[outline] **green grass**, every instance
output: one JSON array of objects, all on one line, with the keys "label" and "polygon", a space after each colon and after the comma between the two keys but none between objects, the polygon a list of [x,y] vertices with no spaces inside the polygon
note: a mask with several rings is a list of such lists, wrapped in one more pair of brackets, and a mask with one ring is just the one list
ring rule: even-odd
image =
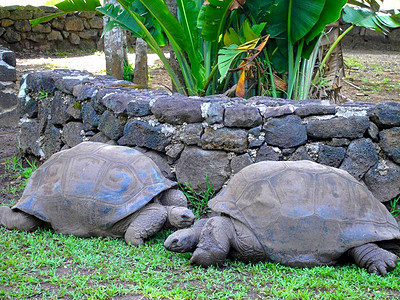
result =
[{"label": "green grass", "polygon": [[398,195],[398,196],[391,200],[390,203],[390,210],[391,214],[395,217],[400,215],[400,195]]},{"label": "green grass", "polygon": [[99,238],[84,238],[55,234],[48,230],[42,229],[32,233],[11,231],[0,227],[0,298],[22,299],[26,298],[45,299],[117,299],[124,296],[142,296],[153,299],[396,299],[400,298],[400,266],[385,277],[372,275],[354,265],[330,267],[318,267],[307,269],[288,268],[274,263],[247,264],[229,260],[220,268],[213,267],[206,269],[190,266],[188,259],[191,255],[173,253],[165,250],[162,244],[168,232],[159,233],[143,246],[133,247],[126,244],[123,239]]},{"label": "green grass", "polygon": [[365,65],[361,62],[355,59],[351,58],[346,58],[344,62],[347,68],[351,69],[354,68],[363,68],[364,66]]},{"label": "green grass", "polygon": [[31,175],[38,167],[37,162],[34,160],[31,161],[27,159],[22,160],[21,158],[17,157],[13,157],[4,161],[5,173],[0,175],[5,178],[8,177],[12,180],[9,182],[0,190],[0,192],[4,192],[9,193],[17,197],[19,196],[24,189],[27,183],[27,181]]},{"label": "green grass", "polygon": [[123,75],[123,79],[127,81],[133,81],[135,69],[134,70],[134,66],[127,61],[124,61]]},{"label": "green grass", "polygon": [[188,200],[189,205],[194,214],[197,218],[209,212],[210,210],[208,206],[208,201],[214,196],[215,192],[214,187],[210,184],[209,179],[207,174],[205,179],[206,187],[205,191],[196,191],[193,187],[191,183],[179,184],[179,187],[185,195]]},{"label": "green grass", "polygon": [[367,101],[377,98],[385,101],[387,97],[391,97],[390,100],[396,99],[396,95],[400,90],[400,82],[398,79],[398,66],[389,62],[377,62],[373,60],[366,62],[361,62],[355,58],[349,57],[345,59],[346,73],[345,79],[358,86],[358,90],[364,95],[356,95],[364,98],[358,98]]}]

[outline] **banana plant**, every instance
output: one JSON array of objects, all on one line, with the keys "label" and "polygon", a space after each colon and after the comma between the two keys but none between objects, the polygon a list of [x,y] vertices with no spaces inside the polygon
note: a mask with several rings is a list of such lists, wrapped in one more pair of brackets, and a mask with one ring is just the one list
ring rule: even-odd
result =
[{"label": "banana plant", "polygon": [[[262,68],[258,60],[258,56],[265,47],[270,36],[263,37],[261,34],[267,23],[255,24],[252,27],[247,19],[242,24],[239,32],[236,32],[234,28],[229,28],[225,33],[223,37],[224,47],[218,51],[218,67],[220,75],[219,82],[223,82],[227,76],[228,72],[235,72],[240,71],[240,75],[234,87],[236,96],[243,97],[246,95],[246,90],[245,86],[248,78],[259,80],[259,76],[255,75],[253,71],[255,68],[255,73],[259,73]],[[232,68],[235,64],[237,67]],[[246,54],[244,58],[242,54]]]},{"label": "banana plant", "polygon": [[[332,44],[329,50],[322,61],[320,65],[319,71],[317,75],[321,73],[332,51],[334,50],[344,37],[347,34],[356,26],[367,28],[384,34],[388,33],[390,28],[396,28],[400,27],[400,16],[392,15],[385,13],[379,12],[379,5],[374,1],[366,1],[371,5],[368,9],[368,6],[360,2],[356,1],[349,1],[349,3],[356,3],[360,6],[354,6],[346,5],[342,11],[342,20],[346,23],[351,24]],[[376,8],[378,11],[375,11]]]},{"label": "banana plant", "polygon": [[[103,30],[108,31],[117,25],[129,31],[135,36],[144,39],[149,46],[161,59],[171,78],[174,85],[180,93],[192,95],[204,94],[217,70],[217,64],[214,56],[218,51],[219,42],[214,40],[211,48],[206,39],[210,39],[207,31],[210,25],[219,27],[219,32],[223,31],[227,15],[219,11],[223,5],[225,13],[230,9],[232,4],[239,3],[240,0],[212,0],[204,2],[200,0],[177,0],[178,12],[178,19],[171,13],[163,0],[117,0],[119,5],[107,4],[101,6],[99,0],[65,0],[55,5],[63,12],[30,21],[33,26],[69,12],[82,11],[99,11],[110,19]],[[184,81],[183,87],[178,79],[178,74],[175,73],[161,48],[164,33],[176,55]]]},{"label": "banana plant", "polygon": [[[342,11],[342,21],[351,25],[334,40],[332,42],[328,50],[322,60],[317,71],[314,75],[313,82],[314,84],[320,80],[320,78],[324,76],[324,72],[327,67],[327,62],[333,52],[339,45],[342,39],[356,26],[367,28],[384,34],[388,34],[391,28],[400,28],[400,15],[393,15],[379,11],[380,7],[379,3],[374,0],[362,0],[364,1],[349,0],[347,3],[352,5],[346,5]],[[344,62],[336,62],[342,64]],[[334,65],[331,69],[335,69]]]},{"label": "banana plant", "polygon": [[326,25],[335,21],[340,17],[340,13],[347,0],[265,0],[273,2],[268,20],[267,32],[276,40],[276,48],[272,57],[273,68],[280,73],[288,72],[288,85],[286,97],[290,99],[299,99],[298,88],[299,86],[301,63],[309,58],[317,43]]}]

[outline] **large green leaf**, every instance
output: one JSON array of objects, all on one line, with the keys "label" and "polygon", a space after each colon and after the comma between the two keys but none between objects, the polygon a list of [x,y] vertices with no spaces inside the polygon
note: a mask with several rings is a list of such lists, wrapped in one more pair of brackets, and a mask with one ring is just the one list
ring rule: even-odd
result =
[{"label": "large green leaf", "polygon": [[201,30],[201,34],[204,40],[212,42],[219,41],[221,35],[227,18],[229,9],[233,1],[234,0],[209,0],[209,3],[202,6],[198,18],[198,26]]},{"label": "large green leaf", "polygon": [[385,15],[383,14],[377,13],[376,17],[383,25],[389,28],[396,28],[400,27],[400,20],[393,17],[394,16],[389,15]]},{"label": "large green leaf", "polygon": [[91,12],[95,11],[97,7],[101,6],[100,1],[98,0],[65,0],[55,5],[56,7],[65,12],[69,12],[80,11],[80,12],[85,11],[91,11]]},{"label": "large green leaf", "polygon": [[197,19],[199,12],[196,0],[177,0],[178,11],[179,15],[179,20],[188,39],[189,48],[184,50],[188,53],[188,57],[191,65],[192,75],[197,79],[198,84],[202,85],[205,79],[205,70],[203,66],[203,59],[202,55],[200,51],[200,36],[199,31],[197,25]]},{"label": "large green leaf", "polygon": [[[199,85],[202,85],[204,78],[204,69],[201,64],[202,58],[199,50],[191,44],[191,38],[188,33],[191,29],[187,27],[185,31],[183,27],[169,10],[163,0],[139,0],[159,23],[163,29],[169,40],[176,54],[181,67],[186,69],[187,63],[184,58],[183,51],[187,53],[193,73],[191,74],[187,74],[187,76],[193,76]],[[181,5],[182,9],[185,9],[189,17],[193,15],[193,10],[194,8],[189,5]],[[176,52],[180,52],[178,56]],[[185,26],[192,26],[187,24]]]},{"label": "large green leaf", "polygon": [[199,48],[199,34],[197,26],[197,19],[199,12],[196,1],[194,0],[177,0],[177,4],[180,22],[189,39],[192,48]]},{"label": "large green leaf", "polygon": [[[97,10],[110,18],[110,20],[106,23],[103,31],[103,35],[110,30],[115,27],[120,27],[125,29],[129,31],[136,37],[145,38],[143,30],[129,12],[124,9],[118,5],[108,4],[98,8]],[[161,27],[158,23],[141,3],[137,1],[134,1],[129,8],[129,9],[145,26],[149,31],[153,37],[157,42],[158,45],[162,46],[166,46],[166,41]],[[129,4],[128,2],[123,4]]]},{"label": "large green leaf", "polygon": [[[381,4],[374,0],[359,0],[361,1],[353,0],[348,0],[347,3],[350,4],[360,7],[369,9],[373,11],[378,11],[380,10],[380,6]],[[385,0],[382,0],[379,2],[383,2]]]},{"label": "large green leaf", "polygon": [[47,22],[59,16],[66,14],[65,12],[59,12],[61,13],[57,13],[53,14],[38,18],[30,20],[29,19],[30,24],[34,27],[42,23]]},{"label": "large green leaf", "polygon": [[[118,5],[109,4],[105,4],[103,7],[99,7],[97,10],[102,13],[106,16],[112,19],[106,23],[103,34],[109,31],[113,28],[117,26],[127,30],[131,32],[135,37],[144,38],[144,32],[133,17],[126,11]],[[138,19],[142,20],[141,16],[135,12],[133,12],[137,17]]]},{"label": "large green leaf", "polygon": [[135,12],[140,15],[143,19],[143,22],[145,26],[149,31],[160,46],[165,46],[166,44],[166,40],[165,35],[160,24],[159,23],[148,11],[139,1],[132,1],[120,0],[121,4],[126,5],[128,5],[129,9]]},{"label": "large green leaf", "polygon": [[238,45],[234,44],[232,44],[227,47],[220,49],[218,57],[218,69],[220,73],[221,76],[219,80],[221,82],[224,80],[230,68],[230,67],[235,59],[239,54],[245,52],[242,50],[237,49]]},{"label": "large green leaf", "polygon": [[59,8],[62,12],[52,14],[42,17],[31,20],[30,19],[30,23],[33,27],[41,23],[50,21],[51,20],[57,17],[65,14],[69,12],[73,12],[77,11],[84,12],[92,12],[96,11],[96,8],[101,6],[101,4],[99,0],[65,0],[55,5],[58,9]]},{"label": "large green leaf", "polygon": [[340,16],[342,10],[347,1],[348,0],[326,0],[325,5],[316,24],[313,27],[308,33],[306,37],[306,43],[312,42],[315,38],[320,36],[321,32],[325,29],[326,25],[334,22],[338,20]]},{"label": "large green leaf", "polygon": [[[162,27],[166,34],[170,42],[174,44],[181,49],[186,49],[190,48],[189,38],[181,25],[171,12],[168,9],[168,8],[163,0],[138,0],[151,14],[159,23]],[[137,0],[128,0],[132,2]]]},{"label": "large green leaf", "polygon": [[392,17],[392,16],[373,11],[363,8],[359,8],[347,5],[343,10],[342,18],[344,22],[371,29],[379,32],[388,33],[388,28],[395,28],[400,27],[400,23],[397,19]]},{"label": "large green leaf", "polygon": [[245,10],[251,18],[254,18],[254,23],[258,23],[265,22],[268,18],[269,20],[269,15],[273,6],[277,5],[277,1],[275,0],[250,0],[245,2]]},{"label": "large green leaf", "polygon": [[290,39],[292,44],[294,44],[307,35],[310,31],[317,23],[321,15],[321,13],[325,5],[326,0],[278,0],[275,6],[271,6],[271,12],[267,31],[272,37],[276,37],[280,36],[286,32]]}]

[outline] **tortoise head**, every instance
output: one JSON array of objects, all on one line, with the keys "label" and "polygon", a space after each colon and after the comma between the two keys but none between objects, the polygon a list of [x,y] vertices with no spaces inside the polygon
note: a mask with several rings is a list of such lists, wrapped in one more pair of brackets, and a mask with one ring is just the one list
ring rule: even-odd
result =
[{"label": "tortoise head", "polygon": [[198,241],[197,237],[196,239],[196,234],[194,233],[193,228],[188,228],[186,229],[182,229],[177,231],[173,233],[166,239],[164,243],[164,247],[168,250],[175,252],[183,253],[188,252],[193,252],[196,248]]},{"label": "tortoise head", "polygon": [[189,209],[185,207],[177,206],[169,206],[168,208],[167,206],[168,216],[168,223],[172,226],[179,229],[180,228],[184,228],[188,227],[194,223],[195,217],[192,211]]},{"label": "tortoise head", "polygon": [[182,253],[187,252],[193,252],[196,248],[199,241],[200,235],[203,228],[208,219],[201,219],[197,220],[191,228],[182,229],[177,231],[172,234],[166,239],[164,243],[164,247],[170,251]]}]

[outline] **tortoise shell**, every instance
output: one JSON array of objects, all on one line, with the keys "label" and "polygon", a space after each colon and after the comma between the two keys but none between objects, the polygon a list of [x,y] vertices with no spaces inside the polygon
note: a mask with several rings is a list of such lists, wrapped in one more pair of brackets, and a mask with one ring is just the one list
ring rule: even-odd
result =
[{"label": "tortoise shell", "polygon": [[229,216],[233,219],[234,223],[238,221],[246,225],[256,236],[270,259],[286,265],[295,266],[334,264],[343,253],[353,247],[372,242],[400,239],[400,232],[396,221],[381,202],[377,200],[368,189],[345,171],[308,161],[279,162],[275,161],[255,163],[243,169],[232,178],[226,187],[216,197],[209,201],[209,207],[215,211]]},{"label": "tortoise shell", "polygon": [[157,195],[176,184],[163,177],[161,172],[153,161],[145,155],[133,149],[126,147],[93,142],[83,142],[70,149],[58,152],[36,170],[32,175],[19,202],[13,207],[51,224],[55,231],[83,236],[88,235],[102,235],[116,223],[142,208]]}]

